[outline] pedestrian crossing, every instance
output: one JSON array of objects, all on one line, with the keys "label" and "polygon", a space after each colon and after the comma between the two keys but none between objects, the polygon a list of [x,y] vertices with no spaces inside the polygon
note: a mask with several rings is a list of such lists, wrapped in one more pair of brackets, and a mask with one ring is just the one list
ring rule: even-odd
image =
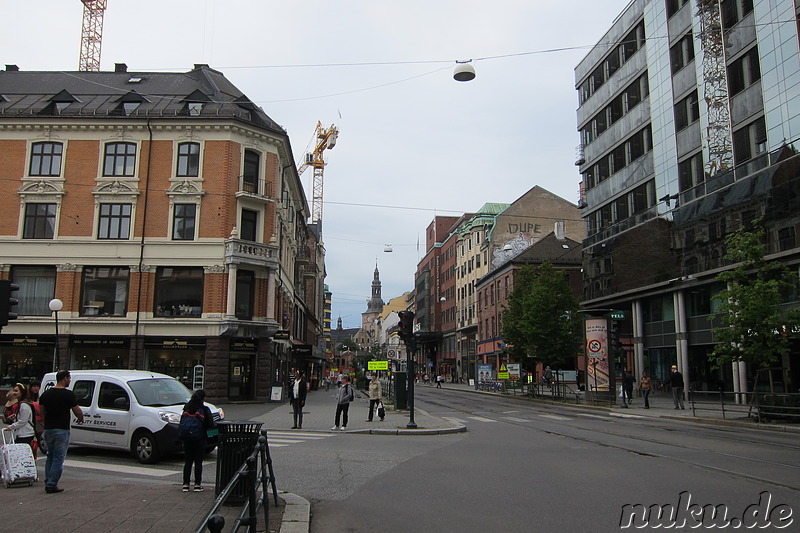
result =
[{"label": "pedestrian crossing", "polygon": [[[499,416],[500,420],[479,416],[467,416],[463,418],[453,417],[441,417],[455,424],[466,425],[471,421],[485,423],[493,423],[501,420],[506,421],[520,423],[528,423],[534,420],[512,416]],[[548,419],[562,421],[570,421],[575,419],[573,418],[559,415],[547,414],[538,414],[535,416]]]},{"label": "pedestrian crossing", "polygon": [[291,446],[292,445],[310,441],[320,440],[331,437],[334,434],[322,433],[305,433],[292,430],[293,431],[283,431],[269,430],[267,436],[267,438],[270,448]]}]

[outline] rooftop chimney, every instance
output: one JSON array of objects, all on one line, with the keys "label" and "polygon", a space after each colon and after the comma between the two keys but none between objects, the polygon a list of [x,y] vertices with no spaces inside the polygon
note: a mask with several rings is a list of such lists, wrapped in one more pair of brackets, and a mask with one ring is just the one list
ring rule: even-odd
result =
[{"label": "rooftop chimney", "polygon": [[565,221],[556,221],[554,229],[555,236],[557,240],[565,240]]},{"label": "rooftop chimney", "polygon": [[114,71],[118,73],[123,73],[127,72],[127,65],[124,63],[115,63],[115,69]]},{"label": "rooftop chimney", "polygon": [[7,72],[15,71],[19,71],[19,67],[15,64],[6,64],[5,67]]},{"label": "rooftop chimney", "polygon": [[200,69],[204,67],[206,68],[210,68],[208,64],[194,64],[194,68],[195,70]]}]

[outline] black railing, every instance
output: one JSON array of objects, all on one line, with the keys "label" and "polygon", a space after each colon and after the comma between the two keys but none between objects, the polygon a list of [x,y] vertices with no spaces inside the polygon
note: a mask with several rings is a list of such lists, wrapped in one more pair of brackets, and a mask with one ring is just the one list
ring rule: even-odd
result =
[{"label": "black railing", "polygon": [[733,392],[717,391],[699,391],[690,389],[688,393],[688,399],[691,405],[693,415],[697,416],[698,411],[716,412],[721,413],[723,420],[730,417],[747,418],[754,418],[760,423],[770,421],[800,422],[800,394],[796,393]]},{"label": "black railing", "polygon": [[[267,429],[262,429],[257,443],[254,447],[252,452],[217,497],[212,507],[195,530],[195,533],[203,533],[208,530],[213,533],[221,533],[226,526],[225,519],[219,512],[220,508],[233,493],[239,481],[246,484],[247,499],[244,504],[230,531],[238,532],[240,528],[245,527],[247,532],[257,532],[258,516],[258,506],[263,507],[264,515],[264,530],[269,524],[269,489],[271,485],[275,506],[278,507],[278,498],[271,458],[267,438]],[[261,488],[261,498],[257,496]]]}]

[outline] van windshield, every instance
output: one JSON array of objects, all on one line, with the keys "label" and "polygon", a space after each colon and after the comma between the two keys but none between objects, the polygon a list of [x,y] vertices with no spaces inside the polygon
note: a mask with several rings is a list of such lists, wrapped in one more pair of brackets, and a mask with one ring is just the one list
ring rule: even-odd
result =
[{"label": "van windshield", "polygon": [[182,405],[189,401],[191,393],[184,385],[175,379],[161,378],[155,378],[151,379],[135,380],[127,382],[136,397],[139,404],[143,406],[160,407],[175,405]]}]

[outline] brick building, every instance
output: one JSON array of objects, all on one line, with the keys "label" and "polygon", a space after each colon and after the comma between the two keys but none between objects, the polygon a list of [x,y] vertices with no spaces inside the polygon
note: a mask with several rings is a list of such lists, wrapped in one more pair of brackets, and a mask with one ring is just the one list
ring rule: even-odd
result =
[{"label": "brick building", "polygon": [[[123,63],[112,72],[24,72],[10,64],[0,75],[0,273],[20,286],[18,318],[3,329],[0,338],[0,368],[5,382],[40,377],[55,365],[60,368],[136,368],[162,372],[175,376],[191,387],[201,375],[211,401],[266,399],[274,382],[283,380],[290,365],[317,369],[324,350],[324,251],[319,240],[319,228],[306,223],[309,211],[286,132],[220,73],[202,64],[185,73],[128,72]],[[63,302],[56,330],[49,302],[55,297]]]}]

